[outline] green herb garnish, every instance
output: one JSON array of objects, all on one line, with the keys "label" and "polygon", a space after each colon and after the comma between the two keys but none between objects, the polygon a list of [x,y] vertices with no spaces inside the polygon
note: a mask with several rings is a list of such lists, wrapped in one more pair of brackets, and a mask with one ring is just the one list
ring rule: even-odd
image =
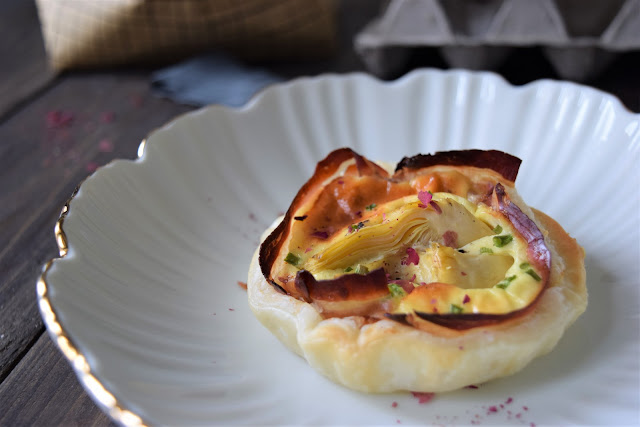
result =
[{"label": "green herb garnish", "polygon": [[406,293],[402,287],[394,283],[391,283],[387,285],[390,292],[393,297],[403,297],[407,294]]},{"label": "green herb garnish", "polygon": [[457,305],[453,304],[451,304],[450,307],[450,312],[453,314],[460,314],[463,312],[463,308]]},{"label": "green herb garnish", "polygon": [[362,228],[364,227],[364,222],[360,222],[356,224],[352,224],[350,227],[350,230],[353,232],[357,231]]},{"label": "green herb garnish", "polygon": [[369,269],[365,266],[361,264],[358,264],[355,269],[355,273],[358,274],[367,274],[369,271]]},{"label": "green herb garnish", "polygon": [[373,210],[377,205],[374,203],[371,204],[365,207],[366,210]]},{"label": "green herb garnish", "polygon": [[519,268],[523,270],[524,270],[530,267],[530,264],[528,262],[524,262],[520,264]]},{"label": "green herb garnish", "polygon": [[284,261],[292,265],[297,266],[300,261],[300,257],[290,252],[289,252],[285,258],[284,257]]},{"label": "green herb garnish", "polygon": [[528,274],[532,277],[537,281],[541,281],[541,277],[531,268],[530,268],[525,272]]},{"label": "green herb garnish", "polygon": [[494,234],[500,234],[503,230],[503,229],[499,224],[497,225],[493,229]]},{"label": "green herb garnish", "polygon": [[493,237],[493,242],[494,246],[499,247],[503,247],[510,243],[513,239],[513,236],[509,234],[506,235],[496,236]]},{"label": "green herb garnish", "polygon": [[493,250],[491,248],[485,247],[481,247],[480,249],[480,253],[484,253],[491,254],[493,253]]},{"label": "green herb garnish", "polygon": [[347,267],[344,271],[345,272],[349,272],[353,271],[353,268],[351,266]]},{"label": "green herb garnish", "polygon": [[502,289],[506,289],[510,284],[516,277],[516,275],[512,275],[514,276],[507,277],[501,281],[497,284],[495,286]]}]

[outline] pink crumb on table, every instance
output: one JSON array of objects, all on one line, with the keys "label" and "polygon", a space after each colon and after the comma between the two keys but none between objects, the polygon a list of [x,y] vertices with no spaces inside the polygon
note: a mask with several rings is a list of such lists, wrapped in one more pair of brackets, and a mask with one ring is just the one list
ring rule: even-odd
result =
[{"label": "pink crumb on table", "polygon": [[54,110],[46,113],[45,117],[46,123],[48,128],[62,128],[70,126],[72,123],[74,118],[74,114],[68,111]]},{"label": "pink crumb on table", "polygon": [[110,123],[114,121],[115,119],[115,113],[111,111],[105,111],[100,114],[100,121],[104,123]]},{"label": "pink crumb on table", "polygon": [[114,149],[114,145],[111,141],[107,139],[103,139],[98,143],[98,147],[100,152],[112,152]]},{"label": "pink crumb on table", "polygon": [[85,167],[87,172],[92,173],[96,171],[99,166],[98,163],[94,162],[88,162]]},{"label": "pink crumb on table", "polygon": [[392,402],[391,406],[394,408],[398,407],[398,403],[399,402],[395,401],[393,402]]},{"label": "pink crumb on table", "polygon": [[138,108],[142,106],[144,102],[143,97],[139,94],[132,94],[129,98],[131,105]]}]

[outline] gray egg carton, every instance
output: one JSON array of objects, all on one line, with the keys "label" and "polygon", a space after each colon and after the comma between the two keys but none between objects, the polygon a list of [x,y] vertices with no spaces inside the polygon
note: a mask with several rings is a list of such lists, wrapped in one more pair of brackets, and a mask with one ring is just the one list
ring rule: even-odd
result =
[{"label": "gray egg carton", "polygon": [[520,47],[541,46],[546,57],[561,78],[582,81],[597,76],[620,52],[640,49],[640,0],[390,0],[379,17],[368,24],[354,39],[355,49],[371,72],[382,77],[398,73],[406,64],[414,47],[438,47],[443,58],[451,67],[473,69],[494,69],[502,64],[513,50]]}]

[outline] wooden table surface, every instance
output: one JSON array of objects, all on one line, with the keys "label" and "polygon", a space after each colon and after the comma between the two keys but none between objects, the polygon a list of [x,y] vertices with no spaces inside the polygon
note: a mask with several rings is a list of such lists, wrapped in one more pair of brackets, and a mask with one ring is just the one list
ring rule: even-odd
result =
[{"label": "wooden table surface", "polygon": [[[191,108],[156,97],[150,93],[149,75],[154,70],[137,68],[56,74],[48,68],[35,6],[32,0],[1,0],[0,5],[0,425],[107,425],[113,423],[95,405],[79,384],[71,368],[48,336],[38,311],[35,288],[43,264],[58,255],[53,229],[62,207],[77,185],[97,167],[115,158],[135,158],[138,145],[148,132]],[[350,47],[351,36],[377,11],[364,0],[351,0],[350,6],[342,6],[340,20],[343,48],[335,59],[313,64],[278,64],[275,70],[289,77],[327,72],[344,72],[363,69]],[[602,76],[588,84],[617,95],[630,110],[640,112],[640,57],[638,53],[623,54]],[[517,53],[498,71],[517,85],[540,78],[556,78],[551,68],[535,48]],[[443,66],[442,60],[427,49],[415,66]],[[69,124],[59,125],[51,113],[61,111],[73,118]]]}]

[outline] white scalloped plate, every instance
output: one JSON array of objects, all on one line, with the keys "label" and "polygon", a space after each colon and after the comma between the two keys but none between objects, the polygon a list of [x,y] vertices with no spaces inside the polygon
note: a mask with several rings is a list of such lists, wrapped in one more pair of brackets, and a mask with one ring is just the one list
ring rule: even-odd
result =
[{"label": "white scalloped plate", "polygon": [[[401,424],[638,424],[640,340],[638,334],[640,273],[640,117],[625,110],[616,98],[584,86],[547,80],[515,88],[492,73],[416,71],[398,81],[384,83],[362,74],[301,79],[266,90],[239,111],[213,106],[182,116],[149,136],[142,157],[135,161],[115,160],[85,181],[64,212],[57,232],[62,257],[47,264],[38,286],[40,308],[51,336],[69,359],[83,385],[98,404],[117,421],[126,424]],[[237,281],[246,281],[248,264],[263,229],[286,207],[299,186],[311,175],[316,162],[336,147],[350,146],[370,158],[397,161],[405,155],[449,149],[489,148],[507,151],[524,159],[516,185],[527,202],[553,216],[585,247],[590,306],[552,353],[537,360],[518,374],[470,389],[439,395],[424,405],[409,394],[367,395],[344,389],[317,375],[303,360],[288,351],[253,318]]]}]

